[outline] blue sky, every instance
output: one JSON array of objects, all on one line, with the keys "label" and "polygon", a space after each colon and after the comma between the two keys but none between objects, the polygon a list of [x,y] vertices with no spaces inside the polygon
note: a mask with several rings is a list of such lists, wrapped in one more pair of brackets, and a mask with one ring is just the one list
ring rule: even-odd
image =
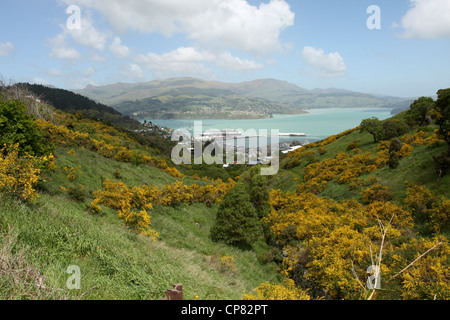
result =
[{"label": "blue sky", "polygon": [[[7,81],[41,83],[68,89],[79,89],[89,85],[102,85],[119,82],[138,82],[182,76],[230,82],[237,82],[265,78],[271,78],[288,81],[307,89],[322,88],[337,88],[404,97],[433,96],[438,89],[450,87],[450,0],[264,0],[94,0],[2,0],[0,16],[0,75]],[[368,29],[368,19],[372,24],[379,21],[380,29]],[[379,7],[379,16],[376,11],[366,12],[371,4]],[[76,10],[67,12],[70,6]]]}]

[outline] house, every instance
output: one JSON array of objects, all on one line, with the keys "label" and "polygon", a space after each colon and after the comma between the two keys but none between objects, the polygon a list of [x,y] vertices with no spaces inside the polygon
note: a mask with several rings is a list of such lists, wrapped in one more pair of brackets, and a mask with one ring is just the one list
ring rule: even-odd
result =
[{"label": "house", "polygon": [[304,146],[293,146],[295,147],[291,147],[288,149],[281,152],[284,154],[286,154],[294,151],[303,147]]}]

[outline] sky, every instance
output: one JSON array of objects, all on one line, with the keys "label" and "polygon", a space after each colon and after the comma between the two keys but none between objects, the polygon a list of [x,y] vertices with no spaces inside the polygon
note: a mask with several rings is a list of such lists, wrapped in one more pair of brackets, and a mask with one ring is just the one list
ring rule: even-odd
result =
[{"label": "sky", "polygon": [[120,82],[143,82],[179,77],[191,77],[228,82],[238,82],[269,78],[290,82],[309,90],[316,88],[338,88],[367,93],[406,97],[433,96],[440,89],[450,87],[450,0],[210,0],[0,0],[0,77],[7,82],[26,82],[50,85],[69,90],[81,89],[88,85],[100,86]]}]

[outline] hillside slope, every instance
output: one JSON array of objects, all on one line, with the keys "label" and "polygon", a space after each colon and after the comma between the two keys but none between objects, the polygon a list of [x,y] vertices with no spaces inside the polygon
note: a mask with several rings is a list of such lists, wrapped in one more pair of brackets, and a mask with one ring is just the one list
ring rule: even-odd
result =
[{"label": "hillside slope", "polygon": [[[0,150],[0,220],[1,258],[0,299],[42,299],[157,300],[165,297],[165,291],[175,283],[183,283],[185,299],[240,299],[244,291],[249,292],[266,280],[276,281],[279,276],[274,263],[261,263],[255,251],[244,250],[211,241],[208,229],[214,224],[217,203],[229,185],[208,179],[184,176],[168,163],[168,159],[156,150],[140,144],[114,128],[82,117],[60,113],[54,123],[44,120],[35,121],[47,143],[55,146],[52,155],[45,157],[45,167],[31,167],[29,162],[12,161],[16,154],[12,151]],[[205,196],[187,204],[180,192],[181,188],[193,187]],[[26,173],[31,179],[39,175],[39,182],[29,194],[22,193],[21,188],[30,184],[15,174]],[[75,289],[67,284],[71,277],[67,272],[72,265],[80,270],[81,284]],[[151,196],[153,201],[136,211],[137,201],[147,201],[142,196]],[[3,177],[17,190],[5,188]],[[30,161],[41,163],[44,158],[31,157]],[[152,190],[146,195],[139,192]],[[14,166],[15,171],[10,171],[10,165]]]},{"label": "hillside slope", "polygon": [[[258,174],[259,167],[190,165],[175,166],[161,150],[142,144],[118,129],[82,116],[59,112],[45,120],[26,115],[26,106],[2,95],[0,101],[1,139],[23,138],[23,129],[35,134],[28,147],[45,144],[47,154],[23,152],[24,145],[5,145],[0,150],[0,273],[0,297],[4,299],[159,299],[175,283],[183,283],[185,299],[330,299],[343,300],[366,299],[402,299],[407,300],[450,299],[450,175],[437,174],[435,157],[446,154],[448,145],[439,133],[443,112],[438,112],[424,125],[408,124],[409,115],[404,113],[379,123],[377,128],[383,131],[375,142],[372,135],[358,127],[305,146],[282,157],[280,173],[264,178]],[[256,221],[260,231],[251,242],[230,244],[211,240],[211,230],[215,225],[221,202],[238,182],[248,185],[248,203],[261,219]],[[381,290],[365,287],[369,268],[382,274]],[[82,282],[74,289],[69,281],[75,279],[66,272],[78,267]]]},{"label": "hillside slope", "polygon": [[[250,291],[266,280],[276,281],[277,274],[275,265],[260,264],[255,253],[212,242],[209,238],[209,229],[214,222],[216,208],[199,204],[170,207],[156,205],[151,212],[152,228],[159,232],[159,240],[155,242],[125,227],[113,209],[104,208],[102,214],[91,214],[87,209],[92,201],[91,192],[102,188],[102,178],[117,181],[114,177],[114,172],[120,172],[122,181],[130,186],[146,183],[158,186],[174,183],[176,179],[156,169],[118,162],[79,148],[57,148],[56,153],[56,170],[45,176],[46,181],[39,184],[39,197],[33,205],[12,201],[6,197],[1,196],[0,231],[2,245],[2,261],[16,265],[16,276],[20,279],[14,286],[7,282],[8,274],[0,280],[0,298],[5,299],[77,299],[82,296],[89,300],[157,300],[165,297],[165,291],[175,283],[183,283],[185,300],[206,299],[234,300],[240,299],[243,292]],[[72,265],[79,266],[81,274],[81,289],[69,290],[66,285],[70,275],[66,271]],[[74,181],[69,181],[63,168],[79,166],[81,172]],[[37,290],[33,282],[42,278],[43,285],[56,290]],[[233,266],[225,265],[220,261],[223,256],[233,257]],[[35,279],[32,274],[27,277],[19,271],[25,266],[34,271]],[[66,153],[71,150],[75,151],[76,157]]]},{"label": "hillside slope", "polygon": [[[450,299],[450,249],[449,245],[450,225],[450,175],[440,176],[435,159],[448,152],[448,145],[438,133],[438,126],[431,124],[423,127],[413,126],[408,131],[375,143],[372,135],[358,127],[309,145],[288,154],[281,161],[282,170],[272,181],[271,203],[273,210],[265,220],[271,230],[272,244],[272,258],[279,259],[282,251],[288,256],[282,259],[286,274],[298,285],[310,289],[310,294],[317,297],[325,296],[331,299],[446,299]],[[360,285],[366,280],[365,271],[371,265],[381,269],[381,290],[374,291]],[[393,118],[384,121],[385,128],[402,123],[407,115],[403,113]],[[390,162],[395,157],[391,147],[394,140],[402,146],[395,153],[400,162]],[[433,270],[428,269],[430,265],[440,265]]]}]

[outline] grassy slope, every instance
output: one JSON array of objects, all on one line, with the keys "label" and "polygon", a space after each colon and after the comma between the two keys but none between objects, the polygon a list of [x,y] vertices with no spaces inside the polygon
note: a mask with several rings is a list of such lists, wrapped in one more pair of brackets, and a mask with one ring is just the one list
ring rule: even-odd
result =
[{"label": "grassy slope", "polygon": [[[155,243],[126,230],[114,211],[106,209],[105,214],[96,216],[88,213],[86,209],[91,201],[91,193],[101,188],[102,179],[114,179],[114,171],[119,170],[124,183],[130,186],[148,184],[160,186],[173,183],[176,179],[155,168],[118,162],[83,149],[75,148],[76,156],[68,155],[69,148],[56,148],[56,171],[43,178],[47,180],[39,185],[40,197],[34,205],[27,205],[0,197],[0,242],[7,243],[6,234],[11,231],[15,240],[11,255],[24,250],[27,254],[25,259],[45,276],[47,286],[65,289],[68,276],[66,270],[69,265],[80,265],[82,276],[82,290],[62,291],[65,296],[75,298],[94,287],[85,297],[89,299],[158,299],[164,296],[165,290],[171,288],[173,283],[183,283],[186,300],[197,296],[201,299],[239,299],[244,291],[250,291],[265,281],[276,281],[279,276],[276,264],[260,264],[258,257],[266,247],[261,242],[255,246],[255,251],[246,251],[210,241],[209,231],[214,221],[217,207],[209,208],[203,205],[171,207],[155,206],[151,212],[153,228],[160,233],[160,240]],[[437,193],[450,197],[450,175],[438,181],[431,157],[440,153],[447,147],[442,143],[437,149],[416,145],[412,154],[399,162],[400,166],[394,170],[386,167],[363,177],[375,176],[394,193],[394,200],[399,201],[404,197],[406,188],[404,181],[423,184]],[[363,152],[376,153],[377,145],[369,134],[356,131],[326,146],[327,153],[316,156],[319,161],[345,151],[350,142],[356,141]],[[272,187],[280,188],[284,191],[293,191],[298,183],[302,181],[303,169],[308,163],[303,159],[300,166],[290,170],[283,170],[272,178]],[[348,185],[340,185],[334,180],[329,182],[322,195],[336,199],[359,198],[361,190],[347,191]],[[60,187],[68,187],[83,185],[86,198],[81,202],[73,201]],[[233,255],[238,272],[220,269],[220,255]],[[75,182],[70,182],[63,170],[64,166],[71,167],[81,166],[81,173]],[[6,287],[0,278],[0,297],[6,297]],[[184,183],[205,183],[187,178]],[[20,298],[23,290],[13,297]]]},{"label": "grassy slope", "polygon": [[[40,183],[40,198],[31,206],[0,198],[0,232],[6,235],[10,229],[15,237],[15,252],[23,249],[28,253],[27,262],[39,269],[45,277],[47,286],[66,289],[66,282],[69,276],[66,272],[68,265],[77,265],[81,268],[82,290],[60,291],[74,299],[95,286],[84,298],[91,299],[158,299],[165,296],[165,289],[171,289],[173,283],[183,283],[186,300],[197,296],[201,299],[239,299],[244,291],[249,292],[265,281],[276,281],[278,276],[275,264],[260,264],[255,251],[246,251],[210,241],[209,230],[214,222],[217,207],[209,208],[201,204],[172,208],[157,206],[151,211],[153,228],[160,233],[160,240],[155,244],[141,236],[126,230],[114,211],[106,209],[104,215],[95,216],[88,213],[86,209],[92,199],[89,193],[100,188],[102,179],[114,179],[113,173],[116,169],[120,170],[123,182],[129,185],[151,184],[161,186],[175,182],[174,178],[156,169],[145,166],[136,166],[107,159],[84,149],[74,149],[78,157],[67,154],[68,149],[58,148],[56,162],[58,169],[46,177],[47,182]],[[83,185],[87,196],[84,202],[72,201],[60,186],[68,188],[72,185]],[[233,273],[220,267],[220,258],[223,254],[233,256],[236,264],[237,272]],[[61,168],[82,165],[81,173],[75,182],[70,182]],[[2,294],[2,286],[0,282],[0,297]]]},{"label": "grassy slope", "polygon": [[[436,173],[432,156],[436,156],[443,152],[447,148],[446,144],[442,142],[438,147],[429,148],[426,146],[415,146],[412,154],[405,158],[400,160],[400,166],[396,169],[391,169],[387,166],[372,173],[359,177],[366,180],[372,176],[377,177],[382,185],[388,186],[390,190],[394,195],[393,201],[401,201],[406,194],[406,188],[405,181],[412,183],[419,183],[424,185],[437,194],[450,198],[450,174],[439,180]],[[373,137],[367,133],[362,133],[356,131],[348,135],[344,136],[324,147],[328,151],[323,155],[317,155],[316,158],[320,161],[327,158],[334,158],[340,151],[348,152],[346,149],[350,143],[356,141],[363,153],[369,152],[373,154],[377,152],[378,144],[373,143]],[[303,158],[301,165],[290,170],[280,170],[280,173],[276,180],[275,185],[284,191],[294,191],[297,183],[303,181],[303,169],[308,165],[307,161]],[[327,187],[321,195],[338,200],[343,199],[354,198],[359,199],[361,189],[351,191],[347,190],[348,184],[340,184],[334,179],[328,183]],[[417,133],[417,127],[411,132]],[[293,179],[297,178],[298,182]]]}]

